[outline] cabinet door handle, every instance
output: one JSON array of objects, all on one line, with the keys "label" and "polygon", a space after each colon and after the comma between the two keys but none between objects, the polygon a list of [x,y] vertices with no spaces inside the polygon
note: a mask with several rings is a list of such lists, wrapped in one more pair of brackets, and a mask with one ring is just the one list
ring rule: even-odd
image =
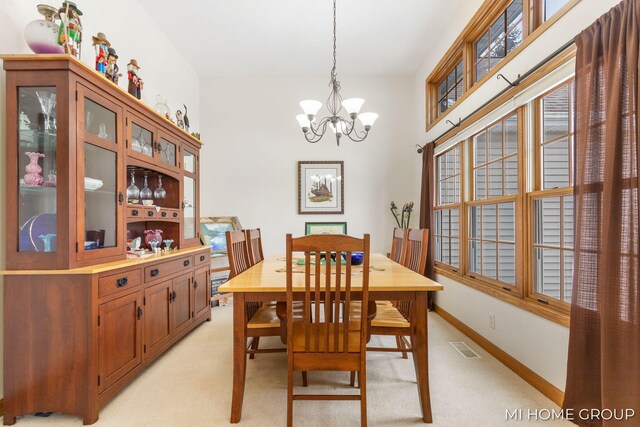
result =
[{"label": "cabinet door handle", "polygon": [[138,306],[137,313],[137,319],[140,320],[142,316],[142,310],[140,306]]},{"label": "cabinet door handle", "polygon": [[190,264],[190,260],[185,260],[183,263],[184,267],[188,267]]},{"label": "cabinet door handle", "polygon": [[200,259],[201,262],[205,260],[205,256],[203,254],[202,256],[201,254]]},{"label": "cabinet door handle", "polygon": [[124,278],[117,279],[116,283],[117,287],[122,287],[127,285],[128,283],[128,277],[122,277]]},{"label": "cabinet door handle", "polygon": [[122,192],[119,192],[118,200],[120,205],[122,205],[124,201],[124,196]]},{"label": "cabinet door handle", "polygon": [[150,271],[150,273],[151,277],[155,277],[159,274],[159,270],[155,268]]},{"label": "cabinet door handle", "polygon": [[198,285],[197,281],[194,280],[194,286],[193,284],[194,289],[197,289]]},{"label": "cabinet door handle", "polygon": [[137,209],[133,209],[135,210],[132,210],[132,216],[137,216],[139,215],[139,211]]},{"label": "cabinet door handle", "polygon": [[171,296],[171,302],[175,302],[177,295],[175,291],[172,291]]}]

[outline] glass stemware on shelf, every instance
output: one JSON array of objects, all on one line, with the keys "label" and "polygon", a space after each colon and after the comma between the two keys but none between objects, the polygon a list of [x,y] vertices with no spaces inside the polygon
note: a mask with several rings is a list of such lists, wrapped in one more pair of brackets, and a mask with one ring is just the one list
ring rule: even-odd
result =
[{"label": "glass stemware on shelf", "polygon": [[148,177],[146,174],[144,177],[144,185],[139,194],[140,198],[144,200],[147,199],[152,199],[153,195],[153,192],[149,189],[148,184]]},{"label": "glass stemware on shelf", "polygon": [[56,94],[48,92],[35,91],[40,104],[43,116],[44,121],[43,126],[43,131],[46,133],[50,133],[51,130],[55,131],[55,117],[54,120],[54,125],[52,130],[51,127],[51,115],[56,105]]},{"label": "glass stemware on shelf", "polygon": [[140,194],[140,190],[135,184],[135,179],[134,172],[131,172],[131,184],[127,189],[127,199],[130,200],[134,200],[139,198]]},{"label": "glass stemware on shelf", "polygon": [[154,198],[158,199],[162,199],[166,197],[166,191],[162,186],[162,175],[159,175],[158,178],[159,183],[157,188],[155,189],[154,194]]}]

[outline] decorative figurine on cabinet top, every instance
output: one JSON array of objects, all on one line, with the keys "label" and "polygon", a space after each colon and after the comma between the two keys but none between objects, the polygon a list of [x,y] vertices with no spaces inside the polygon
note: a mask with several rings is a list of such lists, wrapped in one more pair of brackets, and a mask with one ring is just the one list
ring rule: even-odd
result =
[{"label": "decorative figurine on cabinet top", "polygon": [[64,48],[58,44],[58,38],[59,24],[55,21],[60,18],[55,7],[44,4],[39,4],[36,9],[45,18],[32,21],[25,28],[25,38],[29,47],[34,53],[51,54],[64,53]]},{"label": "decorative figurine on cabinet top", "polygon": [[119,67],[117,64],[118,56],[114,48],[110,47],[109,46],[108,50],[106,72],[105,77],[117,85],[119,78],[123,75],[119,71]]},{"label": "decorative figurine on cabinet top", "polygon": [[141,78],[137,74],[140,68],[137,62],[138,61],[132,58],[127,66],[128,76],[129,85],[128,83],[128,92],[133,96],[140,100],[141,97],[141,91],[143,88],[143,82]]},{"label": "decorative figurine on cabinet top", "polygon": [[185,128],[185,124],[183,118],[183,114],[181,110],[177,110],[176,115],[176,124],[179,128],[184,130]]},{"label": "decorative figurine on cabinet top", "polygon": [[185,104],[183,104],[185,110],[184,117],[184,129],[188,134],[190,125],[189,120],[187,113],[187,108]]},{"label": "decorative figurine on cabinet top", "polygon": [[60,25],[58,33],[58,44],[64,48],[64,52],[70,54],[80,60],[81,55],[82,29],[80,18],[82,16],[82,12],[77,7],[75,3],[70,1],[64,1],[61,8],[58,11],[60,19]]},{"label": "decorative figurine on cabinet top", "polygon": [[95,60],[95,68],[100,74],[105,75],[106,73],[108,49],[111,46],[105,34],[100,31],[96,36],[92,36],[96,57]]}]

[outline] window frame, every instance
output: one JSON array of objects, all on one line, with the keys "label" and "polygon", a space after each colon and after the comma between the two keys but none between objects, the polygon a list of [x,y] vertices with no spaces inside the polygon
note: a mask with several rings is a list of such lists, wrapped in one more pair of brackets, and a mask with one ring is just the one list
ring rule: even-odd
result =
[{"label": "window frame", "polygon": [[[435,205],[433,208],[433,224],[435,224],[436,218],[435,212],[454,209],[458,209],[458,240],[459,244],[458,249],[458,267],[435,260],[436,246],[435,248],[436,237],[445,237],[442,233],[437,235],[433,233],[432,245],[434,256],[434,265],[438,267],[457,274],[462,271],[463,261],[463,224],[463,214],[462,203],[464,199],[464,175],[463,171],[464,165],[464,144],[462,141],[454,144],[450,147],[434,157],[434,172],[435,178],[434,201]],[[439,177],[439,158],[455,149],[459,149],[459,174],[445,178],[449,179],[452,177],[459,176],[459,200],[455,203],[442,204],[440,198],[439,185],[442,180]],[[446,236],[451,238],[450,233]]]},{"label": "window frame", "polygon": [[[543,146],[547,144],[543,142],[544,134],[543,126],[544,120],[543,102],[544,98],[565,86],[575,85],[575,76],[560,82],[536,97],[530,105],[534,109],[533,138],[534,185],[533,190],[527,193],[527,249],[526,253],[527,277],[528,284],[526,292],[526,298],[537,304],[545,305],[567,315],[570,313],[571,304],[561,300],[536,291],[534,256],[536,247],[546,247],[535,243],[535,202],[547,198],[560,198],[561,202],[560,230],[560,243],[557,249],[562,253],[567,249],[564,245],[564,206],[562,201],[563,197],[572,196],[574,192],[573,172],[575,165],[573,149],[575,145],[575,86],[573,93],[570,92],[568,106],[569,122],[568,137],[574,142],[569,144],[569,186],[545,189],[543,179]],[[564,261],[561,257],[561,272],[563,271]]]},{"label": "window frame", "polygon": [[[479,80],[475,81],[475,41],[488,30],[495,20],[506,10],[513,0],[498,0],[484,3],[458,36],[447,52],[439,61],[425,82],[425,103],[426,109],[425,132],[430,129],[446,117],[460,102],[468,97],[479,87],[498,73],[507,64],[542,34],[582,0],[569,0],[547,20],[543,20],[544,0],[523,0],[523,27],[522,41],[514,48]],[[438,102],[439,98],[437,85],[457,64],[460,59],[464,60],[463,95],[440,115]]]}]

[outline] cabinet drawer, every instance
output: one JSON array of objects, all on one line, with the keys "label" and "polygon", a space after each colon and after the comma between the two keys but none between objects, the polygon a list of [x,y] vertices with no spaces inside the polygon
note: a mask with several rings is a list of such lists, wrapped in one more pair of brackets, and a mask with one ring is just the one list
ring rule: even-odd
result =
[{"label": "cabinet drawer", "polygon": [[147,267],[145,268],[144,277],[145,282],[149,282],[177,273],[191,269],[194,265],[194,256],[188,256]]},{"label": "cabinet drawer", "polygon": [[142,206],[138,207],[127,207],[127,218],[134,218],[147,219],[160,217],[158,213],[157,213],[155,208],[150,208]]},{"label": "cabinet drawer", "polygon": [[204,252],[195,254],[195,259],[194,261],[196,266],[197,266],[210,263],[210,254],[207,250],[207,252]]},{"label": "cabinet drawer", "polygon": [[175,209],[172,209],[162,208],[160,212],[158,213],[156,217],[162,219],[179,219],[180,217],[179,211]]},{"label": "cabinet drawer", "polygon": [[142,283],[141,271],[139,268],[134,270],[128,271],[117,274],[107,276],[99,279],[99,297],[101,298],[118,292],[136,287]]}]

